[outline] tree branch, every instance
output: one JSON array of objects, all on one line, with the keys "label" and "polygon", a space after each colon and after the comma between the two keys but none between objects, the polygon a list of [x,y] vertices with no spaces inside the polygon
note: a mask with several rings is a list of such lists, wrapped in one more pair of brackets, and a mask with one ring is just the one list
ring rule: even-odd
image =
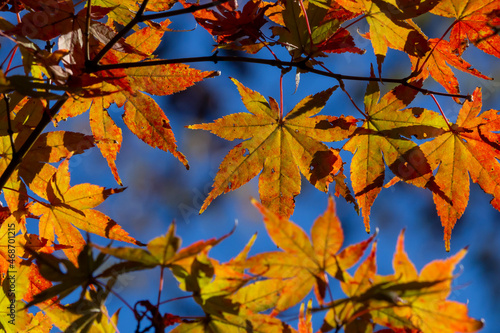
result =
[{"label": "tree branch", "polygon": [[423,94],[431,94],[449,97],[462,98],[471,101],[471,95],[454,94],[439,92],[418,87],[408,82],[408,78],[386,78],[345,75],[317,69],[307,65],[305,61],[283,61],[275,59],[270,59],[254,58],[238,56],[220,56],[216,53],[210,56],[194,57],[171,59],[160,59],[141,62],[128,62],[113,64],[97,65],[87,68],[87,73],[93,73],[104,70],[121,69],[143,67],[171,64],[203,62],[234,62],[241,62],[261,64],[272,66],[280,68],[287,67],[296,67],[326,77],[331,77],[337,80],[369,81],[373,81],[402,84],[420,92]]}]

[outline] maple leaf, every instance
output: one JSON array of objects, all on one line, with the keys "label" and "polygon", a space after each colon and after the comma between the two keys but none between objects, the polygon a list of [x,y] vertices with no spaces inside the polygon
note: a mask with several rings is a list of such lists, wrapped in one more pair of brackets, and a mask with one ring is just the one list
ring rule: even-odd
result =
[{"label": "maple leaf", "polygon": [[[238,307],[229,297],[251,279],[243,273],[244,267],[240,265],[233,265],[234,262],[246,259],[246,254],[249,250],[249,246],[235,259],[225,264],[220,264],[208,257],[208,251],[214,246],[232,234],[234,230],[220,238],[197,242],[187,247],[180,249],[181,241],[175,234],[175,226],[173,222],[165,235],[155,238],[148,243],[146,249],[127,247],[111,248],[94,245],[104,253],[125,260],[106,269],[99,277],[115,276],[117,271],[121,272],[148,269],[159,265],[170,269],[179,282],[181,289],[193,293],[194,300],[199,303],[205,312],[214,316],[207,320],[202,320],[206,325],[215,327],[242,326],[241,320],[234,314],[239,312]],[[241,311],[241,316],[255,324],[255,320],[250,318],[257,315],[247,311],[244,315]],[[183,330],[201,324],[197,322],[192,324],[181,325]],[[154,307],[144,300],[143,305],[149,308]],[[163,323],[168,323],[168,316],[164,316]],[[256,330],[263,333],[265,330]]]},{"label": "maple leaf", "polygon": [[[358,317],[357,313],[360,309],[364,309],[363,304],[356,303],[357,297],[370,288],[376,272],[376,264],[375,259],[377,242],[374,242],[371,250],[367,258],[361,263],[352,277],[346,271],[343,275],[341,282],[341,288],[345,294],[350,298],[334,301],[330,304],[331,308],[325,316],[321,331],[328,331],[335,327],[339,328],[339,326],[346,325],[346,331],[352,330],[352,327],[362,326],[366,332],[366,326],[369,326],[369,320],[363,320],[364,325],[360,325],[357,321],[351,320]],[[361,317],[361,320],[366,318]]]},{"label": "maple leaf", "polygon": [[282,282],[279,286],[279,295],[273,313],[278,313],[300,302],[310,291],[313,287],[317,298],[320,304],[324,304],[327,282],[326,272],[331,276],[342,280],[345,270],[353,266],[362,256],[365,250],[373,239],[374,235],[362,242],[350,246],[340,251],[344,239],[342,227],[336,213],[333,197],[329,197],[328,206],[324,214],[317,218],[311,229],[311,240],[301,228],[286,218],[278,216],[255,201],[253,203],[263,215],[267,232],[273,241],[282,251],[268,252],[255,255],[247,260],[246,265],[251,273],[271,279],[275,279]]},{"label": "maple leaf", "polygon": [[30,212],[37,216],[41,216],[39,224],[39,236],[54,242],[56,234],[60,243],[73,245],[71,249],[62,249],[68,258],[75,264],[79,253],[83,249],[85,242],[77,228],[108,238],[136,244],[142,244],[131,237],[114,221],[104,214],[92,208],[100,204],[111,194],[122,192],[125,188],[117,189],[106,189],[92,184],[80,184],[70,188],[69,162],[66,158],[59,166],[56,173],[51,178],[46,189],[48,204],[39,201],[29,207]]},{"label": "maple leaf", "polygon": [[123,185],[118,173],[116,162],[117,155],[120,150],[122,141],[122,132],[110,116],[107,109],[110,106],[111,98],[104,97],[98,97],[93,99],[89,114],[90,125],[94,139],[101,152],[101,153],[106,160],[115,179],[119,185]]},{"label": "maple leaf", "polygon": [[420,147],[432,169],[438,168],[435,178],[436,183],[451,200],[450,203],[434,193],[433,198],[444,229],[445,250],[450,251],[450,241],[452,229],[465,210],[469,197],[469,176],[475,182],[479,184],[486,193],[493,195],[491,203],[494,208],[500,211],[500,165],[498,161],[500,154],[500,112],[496,110],[486,111],[480,114],[482,103],[481,89],[477,88],[472,95],[473,102],[466,101],[460,111],[456,122],[444,133],[428,142],[424,142]]},{"label": "maple leaf", "polygon": [[494,13],[500,9],[500,2],[493,0],[484,1],[480,0],[473,0],[465,2],[457,0],[442,0],[431,11],[431,13],[442,16],[456,18],[450,33],[450,46],[454,53],[462,54],[468,45],[467,40],[481,50],[496,57],[500,57],[500,37],[497,32],[493,29],[494,23],[499,21],[496,15],[491,16],[490,13]]},{"label": "maple leaf", "polygon": [[[415,79],[426,79],[429,75],[444,87],[449,94],[460,94],[458,81],[448,64],[462,71],[487,80],[491,80],[493,79],[482,74],[463,59],[452,51],[450,43],[446,40],[430,39],[428,42],[432,50],[426,54],[425,59],[427,60],[423,68],[419,66],[421,59],[410,56],[413,72],[418,71],[418,75],[413,77]],[[459,102],[458,98],[454,99]]]},{"label": "maple leaf", "polygon": [[[71,50],[70,54],[66,57],[66,65],[73,65],[71,69],[76,70],[75,65],[83,65],[85,60],[83,56],[83,37],[86,25],[87,9],[84,8],[75,15],[73,2],[64,0],[41,3],[38,1],[33,1],[29,0],[29,6],[35,10],[23,16],[21,22],[13,29],[7,33],[48,41],[54,38],[58,37],[59,50]],[[97,41],[106,44],[117,34],[112,28],[98,21],[107,15],[113,9],[94,5],[91,8],[88,32],[90,38],[89,43],[90,48],[89,53],[95,52],[98,45]],[[113,45],[113,49],[126,52],[137,53],[138,51],[128,44],[122,38]],[[39,18],[44,16],[44,20]]]},{"label": "maple leaf", "polygon": [[[109,115],[108,108],[113,104],[124,108],[123,121],[136,136],[149,145],[171,153],[188,169],[188,162],[185,156],[177,150],[176,141],[168,119],[163,111],[153,98],[147,94],[159,96],[172,94],[183,90],[206,78],[217,76],[218,72],[204,72],[190,67],[184,64],[153,65],[151,66],[124,68],[98,72],[92,77],[105,78],[99,82],[101,94],[90,98],[69,98],[55,118],[56,123],[71,117],[79,115],[90,109],[90,125],[96,143],[107,162],[118,184],[122,185],[116,165],[116,158],[121,148],[122,140],[121,130]],[[146,27],[137,31],[125,39],[125,43],[134,48],[138,52],[129,53],[111,50],[105,55],[101,62],[105,64],[116,64],[122,62],[146,62],[151,57],[144,55],[152,54],[160,44],[161,40],[170,21],[166,20],[159,25],[162,29]]]},{"label": "maple leaf", "polygon": [[0,247],[0,276],[2,276],[11,268],[15,267],[14,265],[20,263],[20,258],[11,256],[9,250],[8,244],[9,235],[15,234],[18,232],[17,230],[13,231],[13,227],[16,221],[14,216],[10,215],[9,217],[0,224],[0,240],[2,245]]},{"label": "maple leaf", "polygon": [[420,187],[425,187],[442,195],[434,180],[431,168],[424,154],[417,144],[408,139],[414,136],[421,139],[435,136],[442,133],[447,125],[443,118],[437,113],[419,108],[402,109],[412,101],[417,91],[403,85],[398,86],[380,98],[380,91],[377,83],[373,81],[368,84],[365,96],[365,106],[366,118],[362,127],[359,127],[344,146],[344,149],[354,154],[351,163],[351,179],[356,198],[362,211],[366,231],[370,231],[369,218],[371,208],[383,185],[385,174],[384,162],[392,172],[407,182]]},{"label": "maple leaf", "polygon": [[[81,331],[87,331],[91,326],[100,328],[99,332],[113,332],[117,326],[108,322],[109,316],[105,307],[104,303],[116,280],[116,276],[108,281],[105,286],[96,280],[96,272],[105,262],[107,258],[103,253],[99,254],[94,258],[90,244],[86,244],[78,256],[78,267],[66,259],[61,259],[49,254],[33,254],[37,261],[41,275],[47,279],[58,283],[36,294],[26,305],[25,308],[44,302],[58,295],[59,302],[79,287],[83,289],[79,300],[71,304],[66,305],[54,304],[45,310],[47,317],[58,327],[67,331]],[[117,317],[117,312],[111,319],[116,325]],[[107,318],[103,323],[102,318]]]},{"label": "maple leaf", "polygon": [[[32,266],[28,265],[16,265],[15,274],[11,273],[7,274],[0,274],[0,304],[1,308],[0,313],[0,327],[2,331],[7,333],[28,332],[49,332],[52,326],[51,322],[43,313],[38,313],[36,316],[25,308],[25,304],[22,300],[23,296],[29,291],[30,279],[30,272],[32,272]],[[11,285],[15,285],[15,292],[11,293],[12,289]],[[13,321],[16,325],[11,325]]]},{"label": "maple leaf", "polygon": [[[56,131],[48,133],[41,134],[23,159],[18,169],[12,175],[5,185],[4,192],[6,201],[12,212],[24,212],[29,197],[27,193],[26,184],[34,192],[44,198],[48,181],[55,171],[54,167],[47,163],[57,162],[71,154],[79,154],[93,146],[92,138],[80,133]],[[45,110],[45,104],[41,99],[24,97],[17,93],[9,94],[9,111],[8,116],[11,120],[12,134],[15,149],[12,148],[7,126],[7,115],[5,103],[1,103],[0,112],[5,128],[0,128],[0,149],[3,157],[0,161],[0,171],[4,172],[12,160],[14,150],[18,151],[28,138],[38,124]]]},{"label": "maple leaf", "polygon": [[[419,290],[403,289],[398,296],[400,305],[391,308],[398,317],[406,318],[423,332],[475,332],[482,328],[483,322],[467,316],[467,305],[458,302],[447,300],[452,290],[453,272],[456,266],[466,254],[467,250],[463,249],[453,256],[445,260],[435,260],[424,266],[419,275],[404,249],[404,229],[399,235],[393,259],[394,277],[399,285],[411,287],[412,281],[424,285],[429,282],[430,286]],[[393,291],[399,288],[392,287]]]},{"label": "maple leaf", "polygon": [[[267,21],[264,15],[266,11],[271,5],[262,6],[260,1],[248,1],[244,6],[242,11],[236,10],[236,3],[231,1],[217,6],[217,11],[204,9],[196,11],[193,14],[197,22],[209,32],[212,36],[216,37],[216,41],[220,47],[224,44],[229,44],[231,48],[236,49],[253,50],[249,53],[255,53],[264,46],[263,42],[265,38],[261,30],[264,25]],[[189,7],[193,6],[182,2],[185,7]],[[253,49],[248,47],[255,44]]]},{"label": "maple leaf", "polygon": [[319,141],[337,141],[345,139],[354,126],[355,120],[351,117],[313,116],[320,112],[335,89],[335,87],[305,98],[290,111],[285,117],[281,119],[279,107],[276,101],[271,98],[269,104],[262,95],[245,87],[236,80],[232,79],[237,86],[244,104],[250,113],[238,113],[226,116],[208,124],[191,125],[187,128],[208,130],[217,135],[228,140],[241,139],[248,139],[234,147],[224,159],[214,180],[213,188],[200,210],[201,214],[215,198],[221,194],[236,189],[250,180],[263,170],[259,178],[259,193],[263,204],[279,215],[290,217],[294,208],[294,197],[300,193],[300,172],[318,189],[326,192],[333,177],[343,164],[337,151],[329,148]]},{"label": "maple leaf", "polygon": [[456,266],[465,255],[467,251],[463,249],[453,256],[445,260],[436,260],[427,264],[421,271],[420,276],[404,250],[404,229],[398,239],[393,261],[394,275],[385,276],[377,275],[376,254],[375,242],[369,255],[358,268],[352,277],[346,274],[345,281],[341,281],[341,288],[349,298],[335,301],[331,303],[332,308],[326,315],[323,329],[345,325],[346,331],[355,327],[372,327],[376,324],[392,328],[395,332],[474,332],[482,328],[483,322],[467,316],[467,306],[458,302],[447,300],[452,290],[453,272]]},{"label": "maple leaf", "polygon": [[[429,51],[429,47],[427,43],[427,39],[415,23],[408,17],[413,15],[405,15],[402,13],[411,13],[414,8],[419,6],[419,1],[404,2],[396,1],[387,2],[383,1],[359,0],[354,1],[348,0],[338,0],[337,3],[349,11],[356,13],[364,13],[367,21],[370,27],[369,33],[364,36],[370,38],[377,60],[378,68],[378,72],[381,73],[381,66],[387,53],[387,49],[390,48],[403,51],[410,55],[421,58]],[[404,6],[410,4],[409,8],[403,11],[392,4],[395,3],[400,3]],[[430,1],[425,3],[432,3]]]},{"label": "maple leaf", "polygon": [[193,293],[193,298],[202,308],[206,314],[205,318],[187,323],[182,323],[171,332],[234,332],[244,331],[251,327],[253,332],[265,333],[270,332],[282,333],[295,332],[292,328],[278,319],[266,314],[256,313],[268,309],[261,303],[267,303],[260,298],[266,290],[260,285],[255,288],[250,285],[246,288],[246,284],[254,278],[244,273],[246,257],[255,238],[254,236],[240,254],[226,263],[219,263],[215,260],[208,257],[210,247],[206,247],[195,257],[188,257],[175,263],[172,267],[172,272],[180,284],[180,288]]},{"label": "maple leaf", "polygon": [[119,24],[125,26],[135,17],[135,13],[139,10],[139,6],[136,0],[93,0],[92,5],[110,8],[111,10],[107,16],[108,20],[107,24],[110,25],[114,21]]},{"label": "maple leaf", "polygon": [[[63,0],[43,2],[27,0],[29,1],[23,1],[24,5],[29,7],[33,10],[22,16],[21,23],[11,32],[31,38],[46,40],[50,40],[73,29],[72,23],[74,18],[74,6],[72,1],[67,1]],[[39,19],[43,15],[44,20]]]},{"label": "maple leaf", "polygon": [[364,52],[355,46],[353,38],[347,30],[340,27],[341,23],[358,15],[346,10],[334,2],[329,1],[321,6],[317,2],[303,1],[306,10],[307,20],[303,11],[298,1],[293,1],[289,0],[284,3],[285,7],[281,14],[283,20],[284,26],[280,27],[272,27],[273,34],[279,36],[279,42],[286,46],[292,56],[295,60],[300,59],[302,53],[310,57],[324,56],[323,52],[336,53],[349,52],[363,54]]}]

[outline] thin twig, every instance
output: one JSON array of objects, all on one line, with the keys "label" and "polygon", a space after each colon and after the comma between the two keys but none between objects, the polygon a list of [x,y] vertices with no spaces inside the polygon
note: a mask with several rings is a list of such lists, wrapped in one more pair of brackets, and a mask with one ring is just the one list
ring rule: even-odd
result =
[{"label": "thin twig", "polygon": [[386,78],[382,77],[378,78],[371,77],[347,75],[330,72],[309,67],[305,61],[285,61],[270,59],[255,58],[240,56],[221,56],[214,54],[210,56],[191,57],[172,59],[160,59],[141,62],[128,62],[113,64],[97,65],[91,68],[87,68],[87,73],[93,73],[106,70],[132,68],[154,66],[172,64],[202,62],[242,62],[268,65],[280,68],[287,67],[296,67],[310,72],[316,74],[341,80],[368,81],[372,81],[402,84],[410,88],[418,91],[424,94],[431,94],[449,97],[462,98],[471,101],[471,95],[454,94],[439,92],[425,89],[414,85],[408,82],[406,78]]},{"label": "thin twig", "polygon": [[299,0],[299,5],[304,16],[308,32],[310,41],[310,52],[314,51],[313,50],[314,45],[312,35],[312,33],[308,17],[307,12],[304,5],[302,0]]}]

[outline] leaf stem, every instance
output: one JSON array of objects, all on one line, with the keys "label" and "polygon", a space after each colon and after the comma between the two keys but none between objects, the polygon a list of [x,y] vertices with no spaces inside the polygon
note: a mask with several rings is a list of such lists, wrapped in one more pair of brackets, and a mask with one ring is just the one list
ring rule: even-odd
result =
[{"label": "leaf stem", "polygon": [[279,85],[280,93],[280,114],[279,119],[280,123],[282,122],[283,118],[283,77],[284,75],[283,70],[280,75]]},{"label": "leaf stem", "polygon": [[46,205],[47,204],[33,197],[26,193],[21,192],[20,190],[4,186],[3,189],[4,190],[12,191],[17,193],[24,198],[30,199],[33,201],[42,205]]},{"label": "leaf stem", "polygon": [[310,52],[314,51],[313,50],[314,45],[312,37],[312,33],[306,10],[302,0],[299,0],[299,6],[300,6],[305,18],[307,28],[310,40]]},{"label": "leaf stem", "polygon": [[163,288],[164,278],[164,266],[161,266],[160,271],[161,271],[160,276],[160,281],[158,295],[157,303],[156,307],[159,308],[160,304],[161,297],[161,293]]},{"label": "leaf stem", "polygon": [[13,59],[18,48],[18,45],[16,45],[13,50],[12,54],[10,55],[10,59],[6,69],[5,73],[9,72],[11,69],[11,67],[10,67],[12,63]]},{"label": "leaf stem", "polygon": [[[9,57],[11,57],[10,59],[12,59],[13,54],[12,56],[13,51],[15,53],[17,51],[18,45],[15,45],[9,52],[6,57],[4,61],[0,64],[0,68],[3,68],[3,66]],[[9,63],[9,68],[10,66],[10,62],[13,60],[10,60]]]},{"label": "leaf stem", "polygon": [[454,131],[453,130],[450,124],[441,107],[434,95],[435,94],[430,94],[430,95],[436,104],[441,114],[444,119],[450,130],[450,131]]}]

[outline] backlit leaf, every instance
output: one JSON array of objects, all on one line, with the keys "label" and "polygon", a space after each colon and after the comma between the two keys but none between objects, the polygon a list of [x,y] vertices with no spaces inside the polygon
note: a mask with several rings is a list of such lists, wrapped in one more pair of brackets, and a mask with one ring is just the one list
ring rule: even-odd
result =
[{"label": "backlit leaf", "polygon": [[104,201],[109,195],[123,191],[125,189],[106,189],[92,184],[80,184],[70,188],[69,179],[68,160],[64,160],[60,165],[57,171],[50,180],[47,187],[47,197],[49,204],[38,202],[30,206],[30,211],[37,216],[41,216],[39,224],[39,236],[54,242],[56,234],[60,244],[71,244],[72,248],[62,250],[74,264],[78,255],[83,248],[85,242],[78,229],[96,234],[108,238],[137,244],[141,244],[130,236],[114,221],[99,211],[91,209]]},{"label": "backlit leaf", "polygon": [[354,265],[361,257],[373,237],[363,242],[348,247],[340,251],[344,239],[340,222],[336,214],[333,198],[330,197],[327,209],[323,215],[317,218],[311,230],[311,240],[301,228],[286,218],[278,216],[254,200],[254,204],[264,216],[264,222],[268,233],[272,240],[282,251],[269,252],[258,254],[248,259],[246,264],[251,273],[266,277],[272,281],[276,279],[281,280],[281,285],[275,286],[279,295],[274,309],[274,313],[280,312],[300,302],[310,291],[314,287],[317,300],[320,304],[324,304],[327,282],[326,273],[336,278],[343,279],[343,272]]},{"label": "backlit leaf", "polygon": [[497,32],[493,28],[495,15],[489,17],[489,14],[500,9],[500,3],[495,0],[472,0],[468,1],[452,0],[442,0],[438,4],[431,12],[437,15],[454,18],[456,20],[450,33],[450,44],[453,51],[461,55],[468,45],[467,40],[483,51],[496,57],[500,57],[500,37]]},{"label": "backlit leaf", "polygon": [[459,94],[459,87],[457,79],[449,66],[452,66],[460,70],[484,79],[491,80],[491,78],[482,74],[458,55],[453,52],[449,42],[445,40],[433,39],[428,41],[432,50],[427,53],[425,57],[427,60],[424,67],[419,66],[422,60],[418,58],[410,56],[412,63],[413,71],[421,71],[414,79],[425,79],[430,76],[444,87],[449,94]]},{"label": "backlit leaf", "polygon": [[420,187],[425,187],[439,193],[439,189],[435,183],[431,168],[424,154],[419,146],[408,138],[415,136],[421,138],[427,138],[442,133],[446,125],[444,119],[437,113],[419,108],[404,109],[415,97],[417,91],[401,85],[395,88],[381,98],[377,82],[372,82],[368,85],[365,97],[365,111],[367,117],[362,127],[359,128],[345,145],[344,149],[350,151],[354,154],[351,164],[351,179],[356,198],[362,211],[366,230],[370,231],[369,218],[371,208],[383,185],[385,174],[384,162],[392,172],[407,182]]},{"label": "backlit leaf", "polygon": [[280,112],[277,102],[271,98],[269,104],[261,94],[244,87],[241,83],[233,79],[238,88],[243,102],[250,113],[238,113],[229,115],[217,120],[213,123],[187,126],[188,128],[208,130],[217,135],[228,140],[247,139],[233,148],[224,159],[214,180],[213,188],[200,210],[201,214],[218,195],[236,189],[250,180],[262,171],[259,180],[259,193],[263,204],[278,215],[289,217],[294,210],[294,197],[300,193],[300,172],[318,189],[326,192],[333,177],[341,168],[342,163],[337,151],[329,148],[319,141],[337,141],[345,139],[354,128],[355,118],[348,117],[315,116],[323,108],[335,87],[305,98],[294,107],[284,118],[280,120]]},{"label": "backlit leaf", "polygon": [[[388,48],[404,51],[408,54],[417,57],[423,57],[429,49],[425,35],[421,31],[414,23],[391,4],[384,1],[358,0],[354,1],[348,0],[338,0],[337,2],[346,9],[356,13],[363,12],[370,27],[368,36],[371,41],[377,59],[379,74],[381,70],[381,65],[385,58]],[[398,1],[395,3],[403,3]]]},{"label": "backlit leaf", "polygon": [[423,143],[421,147],[432,169],[439,168],[434,180],[452,202],[448,202],[440,196],[433,194],[434,201],[444,229],[445,250],[450,251],[450,240],[452,230],[457,220],[463,215],[469,199],[469,175],[473,182],[478,183],[485,192],[494,196],[490,204],[500,211],[500,164],[498,160],[500,156],[500,113],[496,110],[491,110],[480,113],[482,104],[482,96],[480,88],[474,91],[473,102],[466,101],[461,109],[456,123],[451,128],[441,135],[428,142]]}]

